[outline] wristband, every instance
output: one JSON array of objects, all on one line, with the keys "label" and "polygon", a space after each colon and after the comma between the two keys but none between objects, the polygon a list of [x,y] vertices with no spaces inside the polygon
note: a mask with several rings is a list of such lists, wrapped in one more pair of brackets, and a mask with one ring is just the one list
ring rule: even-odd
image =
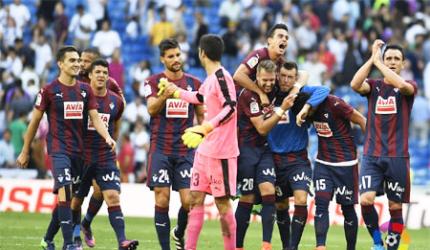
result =
[{"label": "wristband", "polygon": [[284,110],[280,108],[276,110],[275,113],[277,115],[280,117],[282,117],[285,112],[285,110]]},{"label": "wristband", "polygon": [[300,85],[302,84],[296,83],[292,86],[294,87],[298,87],[296,88],[300,89],[304,86]]}]

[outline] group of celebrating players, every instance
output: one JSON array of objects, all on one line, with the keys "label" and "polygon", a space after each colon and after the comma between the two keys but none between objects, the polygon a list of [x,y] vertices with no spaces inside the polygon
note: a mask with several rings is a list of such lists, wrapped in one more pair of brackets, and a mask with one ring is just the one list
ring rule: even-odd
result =
[{"label": "group of celebrating players", "polygon": [[[360,201],[362,217],[373,240],[375,250],[398,248],[403,228],[402,203],[408,203],[410,194],[408,136],[409,118],[417,88],[413,81],[406,81],[399,75],[404,63],[403,49],[396,45],[385,46],[382,40],[374,40],[371,56],[355,75],[351,83],[353,89],[368,99],[367,122],[364,116],[340,98],[329,94],[330,89],[322,86],[307,86],[307,72],[299,71],[296,63],[283,60],[288,43],[288,27],[283,24],[275,24],[267,34],[267,47],[253,51],[243,60],[232,77],[220,64],[224,46],[222,39],[216,35],[209,34],[201,37],[198,50],[199,58],[208,76],[202,84],[195,76],[183,72],[179,43],[173,39],[165,39],[159,44],[160,58],[165,70],[148,78],[144,87],[148,110],[151,116],[150,127],[151,137],[147,170],[149,187],[155,194],[154,224],[161,249],[169,250],[171,237],[177,249],[195,250],[204,219],[204,201],[207,193],[213,196],[219,213],[225,250],[244,249],[244,241],[253,205],[261,203],[262,249],[272,249],[271,240],[275,220],[278,227],[283,249],[298,249],[308,214],[308,194],[314,193],[316,206],[315,221],[316,250],[326,249],[326,241],[329,224],[329,204],[334,195],[341,206],[344,217],[344,228],[347,250],[356,249],[358,221],[354,205]],[[108,63],[91,50],[83,51],[80,64],[79,52],[71,46],[59,49],[56,61],[60,70],[59,77],[39,92],[22,151],[17,161],[20,166],[27,166],[29,148],[43,113],[47,113],[50,128],[47,140],[49,158],[53,164],[54,189],[58,196],[58,202],[42,244],[45,249],[55,249],[52,238],[61,227],[64,240],[63,249],[81,249],[80,228],[89,247],[94,247],[95,242],[91,229],[91,222],[104,200],[108,207],[109,219],[118,239],[119,249],[135,249],[139,241],[126,239],[119,198],[120,186],[115,154],[115,140],[118,136],[119,122],[125,103],[122,93],[113,80],[108,78]],[[387,193],[391,218],[385,245],[378,224],[378,215],[373,205],[375,196]],[[179,192],[181,203],[176,226],[171,229],[169,214],[170,188]],[[318,136],[318,153],[313,171],[308,156],[308,129],[313,124]],[[352,133],[351,122],[358,125],[365,134],[364,152],[359,171],[357,150]],[[81,221],[81,205],[92,184],[94,189],[85,218]],[[381,72],[382,79],[367,79],[373,66]],[[289,198],[294,197],[294,211],[291,219],[289,213]],[[236,212],[232,207],[230,198],[240,196]]]}]

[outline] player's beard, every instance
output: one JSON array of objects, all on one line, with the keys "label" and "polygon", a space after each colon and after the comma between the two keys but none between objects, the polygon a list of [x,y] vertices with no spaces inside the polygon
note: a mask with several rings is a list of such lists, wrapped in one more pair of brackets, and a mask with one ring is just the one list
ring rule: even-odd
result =
[{"label": "player's beard", "polygon": [[183,65],[180,63],[179,62],[179,67],[177,66],[178,64],[174,65],[176,64],[172,64],[171,66],[167,67],[168,70],[172,72],[176,73],[180,71],[182,71],[182,69]]}]

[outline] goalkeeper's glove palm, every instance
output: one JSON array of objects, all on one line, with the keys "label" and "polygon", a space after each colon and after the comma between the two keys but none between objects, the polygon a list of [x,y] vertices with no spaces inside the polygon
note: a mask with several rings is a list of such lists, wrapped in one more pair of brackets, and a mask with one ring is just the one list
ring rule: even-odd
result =
[{"label": "goalkeeper's glove palm", "polygon": [[208,123],[204,123],[201,125],[199,125],[186,129],[185,132],[181,138],[182,138],[184,144],[189,148],[196,148],[203,140],[205,136],[213,130],[212,124]]}]

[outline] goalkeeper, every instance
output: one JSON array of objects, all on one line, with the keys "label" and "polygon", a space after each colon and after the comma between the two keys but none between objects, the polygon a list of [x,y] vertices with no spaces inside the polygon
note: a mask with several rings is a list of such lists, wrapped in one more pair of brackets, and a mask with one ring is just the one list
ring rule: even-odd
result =
[{"label": "goalkeeper", "polygon": [[236,94],[233,80],[231,76],[222,66],[220,62],[224,47],[223,41],[219,36],[208,34],[201,38],[199,44],[199,58],[208,75],[198,92],[186,91],[166,82],[165,91],[174,92],[174,97],[193,103],[203,103],[205,107],[205,117],[202,125],[195,126],[187,129],[182,137],[184,144],[189,147],[193,148],[198,146],[195,156],[192,171],[190,190],[191,197],[190,201],[191,207],[187,231],[185,249],[192,250],[197,248],[197,243],[204,219],[204,201],[206,193],[213,195],[220,215],[221,227],[224,240],[224,249],[235,250],[236,223],[229,197],[236,195],[237,156],[239,155],[237,136]]}]

